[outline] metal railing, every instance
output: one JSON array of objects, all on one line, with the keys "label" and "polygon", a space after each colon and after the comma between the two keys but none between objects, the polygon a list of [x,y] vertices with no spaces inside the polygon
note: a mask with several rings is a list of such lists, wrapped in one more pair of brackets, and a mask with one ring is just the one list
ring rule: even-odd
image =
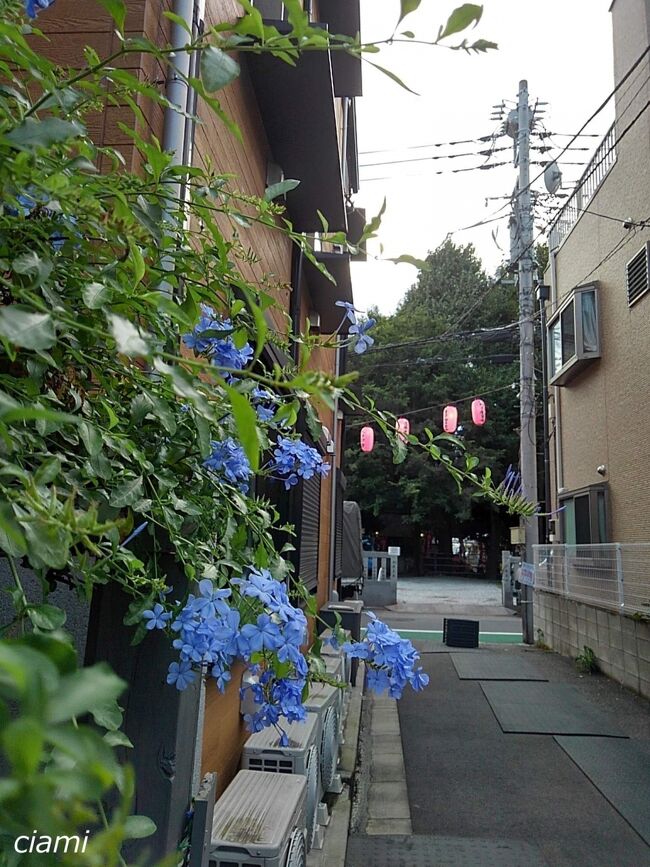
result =
[{"label": "metal railing", "polygon": [[397,580],[398,576],[398,555],[394,554],[389,554],[385,551],[363,551],[364,573],[367,579],[372,580]]},{"label": "metal railing", "polygon": [[614,123],[603,138],[570,197],[560,211],[549,232],[549,247],[551,251],[559,247],[593,197],[596,191],[616,161],[616,133]]},{"label": "metal railing", "polygon": [[564,596],[568,598],[630,614],[642,614],[650,616],[650,543],[614,543],[594,545],[534,545],[535,589]]}]

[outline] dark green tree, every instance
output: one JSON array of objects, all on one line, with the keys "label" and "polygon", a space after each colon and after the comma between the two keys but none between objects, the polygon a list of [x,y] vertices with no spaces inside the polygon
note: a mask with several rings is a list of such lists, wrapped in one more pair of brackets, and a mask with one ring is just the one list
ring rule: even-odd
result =
[{"label": "dark green tree", "polygon": [[[500,478],[510,463],[517,464],[518,442],[518,345],[516,285],[507,277],[496,284],[489,280],[472,246],[457,246],[449,239],[427,256],[427,269],[422,271],[394,315],[386,317],[372,312],[377,321],[374,347],[349,363],[360,373],[355,387],[361,396],[375,400],[387,409],[410,420],[412,433],[421,437],[425,428],[441,433],[443,407],[450,402],[459,408],[458,439]],[[371,454],[361,454],[358,444],[360,422],[351,417],[348,426],[347,472],[349,477],[348,496],[360,501],[368,527],[411,539],[412,556],[418,561],[420,534],[430,532],[437,538],[439,554],[450,555],[452,536],[489,535],[488,573],[494,576],[498,569],[498,549],[507,519],[467,490],[460,492],[445,471],[414,454],[398,465],[393,465],[389,446],[380,440]],[[471,420],[471,400],[484,395],[488,417],[485,427],[476,427]]]}]

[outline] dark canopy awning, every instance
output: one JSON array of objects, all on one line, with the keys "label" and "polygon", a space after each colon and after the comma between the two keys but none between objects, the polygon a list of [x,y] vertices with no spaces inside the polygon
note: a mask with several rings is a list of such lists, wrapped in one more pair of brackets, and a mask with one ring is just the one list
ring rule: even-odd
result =
[{"label": "dark canopy awning", "polygon": [[[301,184],[287,195],[287,208],[294,227],[301,232],[316,232],[324,230],[316,210],[322,211],[332,231],[346,230],[346,215],[343,191],[330,56],[329,51],[304,52],[294,67],[267,54],[247,55],[250,74],[274,160],[281,166],[285,178],[299,180]],[[280,30],[286,26],[282,22],[268,21]]]},{"label": "dark canopy awning", "polygon": [[[327,25],[331,34],[356,37],[360,30],[360,5],[359,0],[319,0],[318,9],[320,22]],[[332,63],[335,95],[341,97],[347,97],[362,96],[362,82],[361,59],[344,51],[334,50],[332,54]]]},{"label": "dark canopy awning", "polygon": [[308,260],[304,260],[304,271],[309,290],[313,309],[320,315],[322,333],[330,334],[337,330],[345,314],[345,310],[334,305],[339,300],[353,302],[349,255],[330,252],[319,252],[315,254],[318,261],[324,264],[328,271],[336,281],[336,286]]}]

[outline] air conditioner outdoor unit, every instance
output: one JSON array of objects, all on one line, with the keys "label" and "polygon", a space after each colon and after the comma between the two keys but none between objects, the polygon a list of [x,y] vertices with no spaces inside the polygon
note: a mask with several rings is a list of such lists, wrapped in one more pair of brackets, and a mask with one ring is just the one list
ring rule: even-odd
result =
[{"label": "air conditioner outdoor unit", "polygon": [[301,774],[307,779],[306,804],[307,848],[322,848],[322,830],[318,825],[318,807],[321,795],[320,756],[320,720],[318,714],[308,713],[305,722],[282,723],[282,728],[288,738],[288,746],[280,746],[280,735],[276,729],[268,728],[252,735],[244,745],[241,764],[244,769],[284,774]]},{"label": "air conditioner outdoor unit", "polygon": [[306,867],[305,816],[307,781],[303,775],[268,773],[241,769],[214,807],[209,867]]},{"label": "air conditioner outdoor unit", "polygon": [[342,789],[341,779],[337,772],[339,754],[339,745],[341,738],[339,710],[339,690],[327,684],[319,683],[312,686],[310,693],[304,704],[307,711],[317,713],[320,718],[320,766],[323,790],[327,792],[340,793]]},{"label": "air conditioner outdoor unit", "polygon": [[[320,636],[322,640],[321,655],[323,657],[331,657],[340,658],[343,662],[344,675],[342,679],[346,680],[349,684],[351,671],[351,659],[339,648],[335,648],[325,640],[331,636],[331,631],[327,630]],[[346,640],[350,640],[349,633],[346,633]]]},{"label": "air conditioner outdoor unit", "polygon": [[[345,683],[347,682],[345,661],[342,656],[333,656],[325,655],[322,657],[327,675],[337,680]],[[339,722],[341,729],[341,735],[340,742],[343,744],[342,731],[347,713],[349,701],[349,689],[346,687],[337,687],[338,697],[338,706]]]}]

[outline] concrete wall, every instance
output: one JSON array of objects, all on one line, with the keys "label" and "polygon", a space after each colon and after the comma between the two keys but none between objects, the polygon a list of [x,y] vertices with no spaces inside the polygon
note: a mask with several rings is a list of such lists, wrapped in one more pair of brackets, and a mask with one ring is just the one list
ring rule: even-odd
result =
[{"label": "concrete wall", "polygon": [[535,590],[534,595],[534,627],[543,631],[542,640],[558,653],[574,658],[582,652],[585,645],[591,648],[598,660],[600,670],[613,679],[645,696],[650,698],[650,624],[615,612],[565,598],[557,595]]},{"label": "concrete wall", "polygon": [[[555,431],[556,400],[561,411],[561,451],[563,470],[563,487],[566,492],[606,481],[609,487],[609,541],[634,542],[650,540],[650,487],[647,483],[647,468],[650,464],[650,399],[650,363],[650,292],[628,308],[626,293],[626,264],[650,239],[650,229],[625,229],[622,222],[596,215],[639,221],[650,216],[650,111],[644,111],[617,146],[617,160],[598,191],[557,252],[557,301],[582,284],[598,281],[602,355],[566,386],[556,389],[550,404],[551,431]],[[614,57],[616,80],[620,80],[648,44],[649,3],[644,0],[617,0],[613,7]],[[646,56],[616,95],[617,128],[619,137],[650,98],[650,54]],[[553,472],[554,503],[557,507],[558,481]],[[603,463],[608,470],[604,478],[595,471]],[[619,251],[600,264],[620,244]],[[554,434],[550,446],[556,446]]]}]

